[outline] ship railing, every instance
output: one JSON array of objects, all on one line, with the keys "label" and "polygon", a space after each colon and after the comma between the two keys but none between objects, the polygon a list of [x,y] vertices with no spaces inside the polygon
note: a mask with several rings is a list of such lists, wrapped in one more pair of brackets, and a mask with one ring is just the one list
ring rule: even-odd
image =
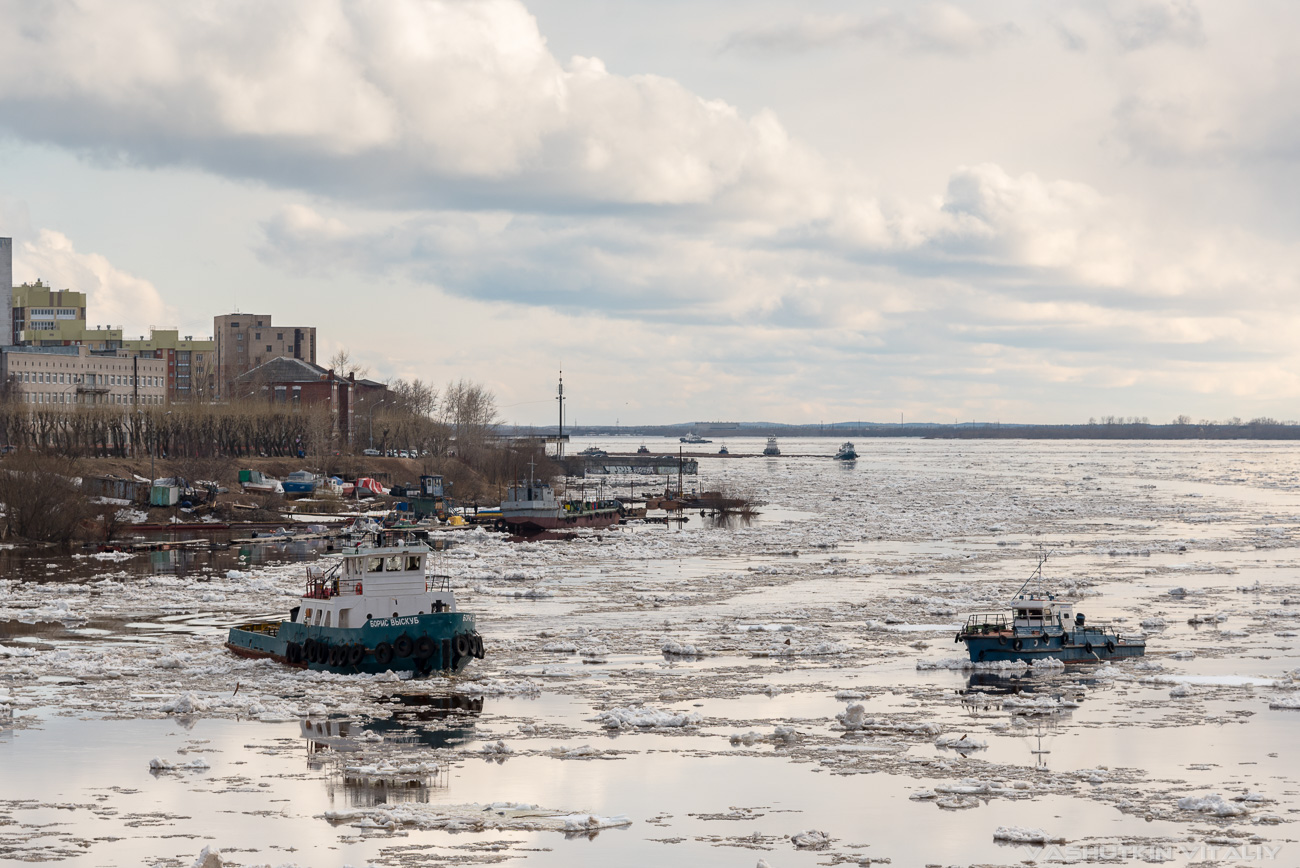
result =
[{"label": "ship railing", "polygon": [[426,592],[451,592],[451,579],[450,575],[434,574],[426,577]]},{"label": "ship railing", "polygon": [[1011,631],[1012,626],[1006,615],[1001,613],[987,613],[985,614],[976,614],[969,616],[963,628],[962,632],[966,634],[991,634]]},{"label": "ship railing", "polygon": [[336,563],[329,567],[306,566],[306,574],[307,578],[304,598],[317,599],[326,599],[340,594],[340,587],[339,576],[341,572],[341,563]]}]

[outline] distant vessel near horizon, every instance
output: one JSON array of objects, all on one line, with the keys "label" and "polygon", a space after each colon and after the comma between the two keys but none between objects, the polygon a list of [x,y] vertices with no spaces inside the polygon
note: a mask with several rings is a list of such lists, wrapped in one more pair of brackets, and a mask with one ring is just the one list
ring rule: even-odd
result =
[{"label": "distant vessel near horizon", "polygon": [[767,438],[766,444],[762,452],[763,456],[779,456],[781,453],[777,443],[777,439],[775,435],[772,435]]}]

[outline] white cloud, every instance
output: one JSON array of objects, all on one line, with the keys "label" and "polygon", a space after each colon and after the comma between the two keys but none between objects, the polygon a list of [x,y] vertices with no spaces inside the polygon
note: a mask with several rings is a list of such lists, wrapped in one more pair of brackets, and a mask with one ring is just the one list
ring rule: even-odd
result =
[{"label": "white cloud", "polygon": [[50,229],[40,229],[34,240],[16,242],[14,253],[14,280],[19,283],[41,280],[53,289],[69,289],[87,294],[87,318],[89,327],[103,326],[124,327],[128,337],[147,333],[147,326],[167,327],[177,320],[175,308],[164,303],[160,294],[152,283],[115,267],[101,254],[77,252],[71,240],[61,233]]}]

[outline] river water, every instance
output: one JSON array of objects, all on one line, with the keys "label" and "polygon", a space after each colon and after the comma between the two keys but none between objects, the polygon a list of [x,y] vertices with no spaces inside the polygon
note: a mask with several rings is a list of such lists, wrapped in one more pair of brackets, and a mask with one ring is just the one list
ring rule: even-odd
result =
[{"label": "river water", "polygon": [[[431,569],[453,575],[461,609],[477,613],[489,655],[458,678],[417,681],[313,674],[233,658],[220,646],[231,623],[286,612],[302,589],[303,562],[331,556],[317,547],[284,545],[105,557],[0,551],[0,706],[0,817],[0,863],[190,866],[205,846],[231,865],[607,865],[803,866],[889,862],[895,865],[1147,864],[1300,864],[1296,738],[1300,708],[1300,446],[1292,444],[859,440],[856,463],[832,462],[838,439],[782,440],[780,458],[760,458],[761,439],[727,440],[732,457],[702,457],[698,484],[762,502],[753,518],[637,524],[567,539],[516,543],[483,531],[452,531]],[[1090,620],[1148,636],[1148,656],[1121,664],[1026,672],[965,669],[952,635],[969,612],[996,611],[1032,572],[1042,551],[1049,588],[1073,599]],[[632,453],[641,440],[615,436],[574,442]],[[677,442],[647,440],[652,452],[676,453]]]}]

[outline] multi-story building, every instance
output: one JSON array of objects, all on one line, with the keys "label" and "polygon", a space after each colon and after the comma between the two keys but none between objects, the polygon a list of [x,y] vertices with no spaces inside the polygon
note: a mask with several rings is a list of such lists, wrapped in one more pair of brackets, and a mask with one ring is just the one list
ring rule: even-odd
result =
[{"label": "multi-story building", "polygon": [[12,291],[13,287],[12,260],[12,237],[0,237],[0,305],[0,313],[5,313],[5,319],[0,324],[0,346],[16,343],[16,331],[11,327],[7,312],[13,309]]},{"label": "multi-story building", "polygon": [[195,340],[193,336],[180,337],[178,329],[151,329],[150,337],[134,341],[122,341],[123,349],[139,357],[161,359],[166,362],[169,401],[209,400],[214,397],[216,361],[215,342],[211,338]]},{"label": "multi-story building", "polygon": [[363,415],[369,418],[375,406],[386,403],[387,388],[385,384],[367,380],[357,380],[354,375],[343,377],[333,371],[294,358],[282,357],[270,361],[237,377],[229,394],[230,399],[254,399],[289,407],[326,406],[331,414],[333,433],[350,444],[355,430],[356,416]]},{"label": "multi-story building", "polygon": [[62,346],[85,345],[94,350],[116,350],[121,346],[122,330],[105,327],[90,329],[87,325],[87,297],[85,293],[66,290],[55,290],[38,279],[35,283],[13,287],[11,298],[12,322],[12,343],[33,346]]},{"label": "multi-story building", "polygon": [[74,405],[161,406],[167,403],[167,370],[165,360],[134,356],[124,351],[92,352],[88,346],[59,347],[12,346],[0,348],[0,374],[10,385],[14,401],[30,405]]},{"label": "multi-story building", "polygon": [[236,313],[214,317],[214,337],[216,349],[216,382],[221,398],[235,397],[234,382],[236,378],[274,359],[285,357],[299,360],[314,365],[316,361],[316,327],[273,326],[271,315],[245,314]]}]

